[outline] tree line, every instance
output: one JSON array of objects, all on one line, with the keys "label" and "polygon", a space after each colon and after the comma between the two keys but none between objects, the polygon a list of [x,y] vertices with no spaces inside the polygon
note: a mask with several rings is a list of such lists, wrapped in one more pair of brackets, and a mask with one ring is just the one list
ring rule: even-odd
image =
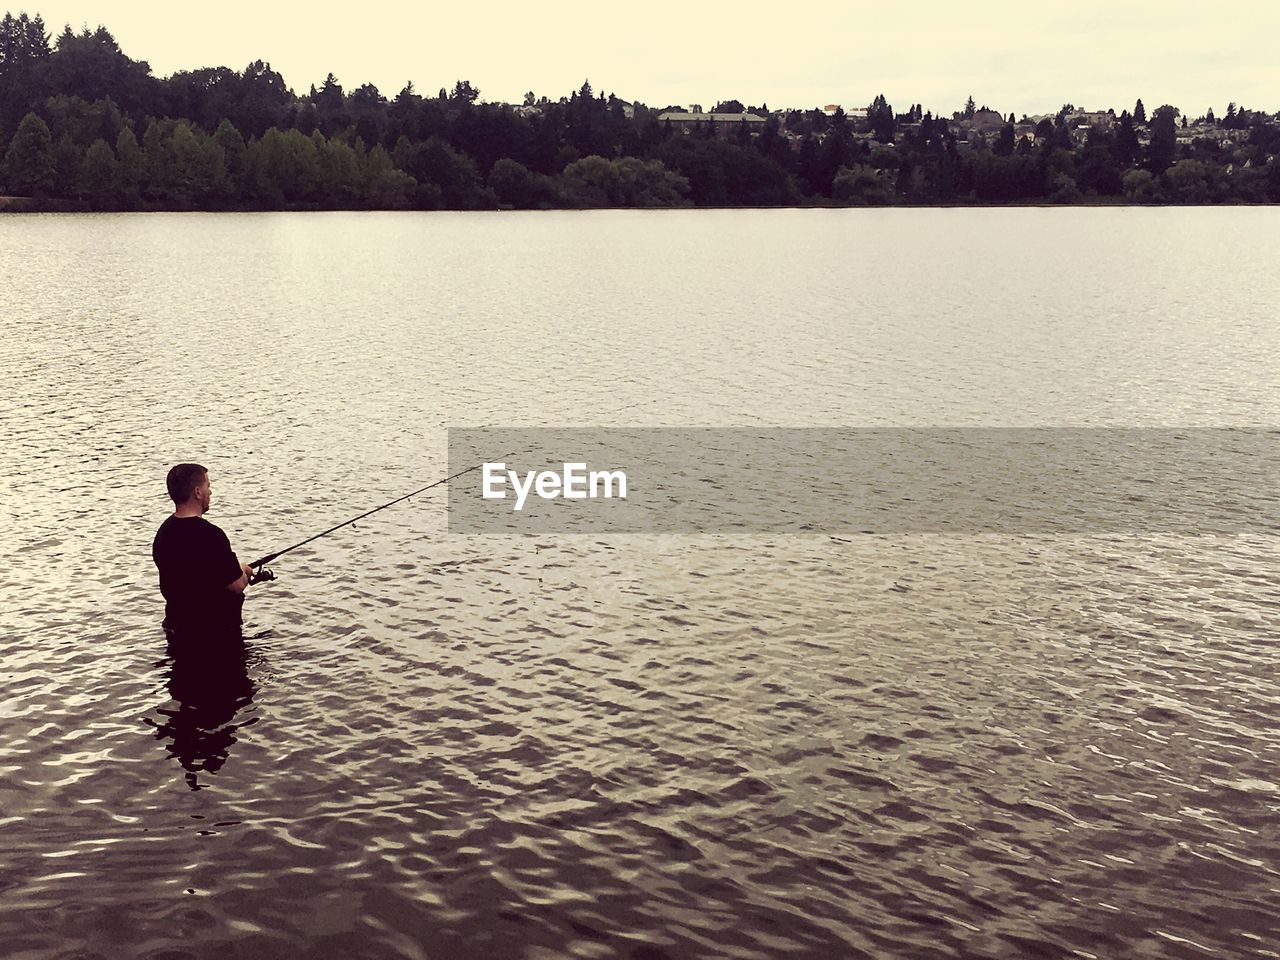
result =
[{"label": "tree line", "polygon": [[[659,116],[666,110],[595,93],[589,84],[555,100],[527,93],[521,105],[485,103],[468,80],[424,97],[409,83],[390,99],[369,83],[347,91],[333,74],[300,96],[263,60],[242,69],[203,68],[157,79],[147,63],[126,56],[106,27],[50,35],[40,16],[6,14],[0,24],[0,191],[54,209],[456,209],[743,205],[1058,202],[1280,202],[1280,127],[1275,116],[1230,105],[1221,121],[1208,114],[1191,127],[1175,106],[1162,105],[1148,118],[1142,103],[1081,136],[1069,106],[1032,127],[1010,115],[996,130],[976,131],[970,124],[993,113],[970,102],[951,118],[936,117],[917,103],[898,114],[881,94],[868,107],[865,118],[816,110],[775,112],[729,100],[716,104],[715,113],[762,116],[764,123],[699,124],[687,134]],[[1211,129],[1232,135],[1190,137],[1189,130]]]}]

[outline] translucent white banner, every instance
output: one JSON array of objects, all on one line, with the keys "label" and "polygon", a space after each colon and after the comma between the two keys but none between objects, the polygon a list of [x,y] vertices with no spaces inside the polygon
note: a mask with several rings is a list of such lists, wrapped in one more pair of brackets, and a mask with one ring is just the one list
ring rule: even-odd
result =
[{"label": "translucent white banner", "polygon": [[450,473],[474,468],[449,484],[449,530],[458,533],[942,533],[1266,533],[1280,531],[1280,431],[1268,429],[957,428],[779,429],[644,428],[628,429],[485,429],[449,430]]}]

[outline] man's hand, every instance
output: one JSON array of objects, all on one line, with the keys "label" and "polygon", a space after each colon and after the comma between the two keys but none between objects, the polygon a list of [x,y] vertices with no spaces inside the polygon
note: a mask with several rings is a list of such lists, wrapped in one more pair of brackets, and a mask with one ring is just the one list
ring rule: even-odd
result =
[{"label": "man's hand", "polygon": [[251,567],[247,564],[241,563],[240,566],[246,578],[252,579],[253,575],[253,571]]}]

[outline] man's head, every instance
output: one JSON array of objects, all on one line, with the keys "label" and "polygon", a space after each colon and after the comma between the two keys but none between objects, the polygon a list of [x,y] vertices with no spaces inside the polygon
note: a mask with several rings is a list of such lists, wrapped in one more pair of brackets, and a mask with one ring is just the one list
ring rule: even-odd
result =
[{"label": "man's head", "polygon": [[209,511],[211,497],[207,469],[201,465],[193,463],[181,463],[172,467],[168,473],[166,481],[169,496],[178,507],[188,505],[198,508],[201,513]]}]

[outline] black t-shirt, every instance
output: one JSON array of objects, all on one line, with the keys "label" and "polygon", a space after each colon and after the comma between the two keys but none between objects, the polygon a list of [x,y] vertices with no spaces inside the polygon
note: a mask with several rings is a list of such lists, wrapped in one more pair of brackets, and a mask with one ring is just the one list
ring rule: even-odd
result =
[{"label": "black t-shirt", "polygon": [[161,524],[153,543],[152,554],[159,571],[160,589],[166,600],[165,626],[178,631],[220,631],[239,628],[242,595],[225,588],[241,576],[242,571],[227,537],[220,528],[200,517],[170,517]]}]

